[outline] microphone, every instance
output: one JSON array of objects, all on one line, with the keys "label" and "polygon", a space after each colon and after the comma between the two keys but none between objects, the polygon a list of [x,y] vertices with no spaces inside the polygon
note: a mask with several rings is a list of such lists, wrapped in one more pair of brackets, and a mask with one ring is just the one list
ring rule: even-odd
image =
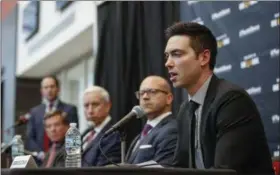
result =
[{"label": "microphone", "polygon": [[132,110],[124,117],[118,122],[114,125],[108,130],[105,132],[104,137],[107,136],[113,132],[119,129],[120,128],[129,121],[132,117],[136,115],[138,119],[139,118],[142,118],[145,114],[144,110],[139,106],[134,106]]},{"label": "microphone", "polygon": [[27,114],[20,116],[18,120],[17,120],[13,126],[16,127],[14,126],[19,126],[27,123],[29,120],[31,116],[28,112]]},{"label": "microphone", "polygon": [[31,116],[29,113],[25,113],[27,114],[20,116],[18,120],[11,126],[7,128],[2,132],[4,132],[8,134],[10,134],[10,129],[20,126],[27,123],[29,120]]}]

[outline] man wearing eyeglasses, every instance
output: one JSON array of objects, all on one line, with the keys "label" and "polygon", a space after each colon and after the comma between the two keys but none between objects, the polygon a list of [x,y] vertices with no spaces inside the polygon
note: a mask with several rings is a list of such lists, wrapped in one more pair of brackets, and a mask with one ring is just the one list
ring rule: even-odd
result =
[{"label": "man wearing eyeglasses", "polygon": [[146,113],[147,121],[142,131],[132,142],[128,150],[126,159],[128,164],[136,164],[152,160],[162,165],[171,165],[174,152],[176,147],[177,137],[177,126],[176,121],[173,117],[171,112],[171,108],[173,99],[170,86],[166,80],[161,77],[157,76],[149,76],[141,82],[140,90],[135,93],[137,98],[139,99],[140,105]]}]

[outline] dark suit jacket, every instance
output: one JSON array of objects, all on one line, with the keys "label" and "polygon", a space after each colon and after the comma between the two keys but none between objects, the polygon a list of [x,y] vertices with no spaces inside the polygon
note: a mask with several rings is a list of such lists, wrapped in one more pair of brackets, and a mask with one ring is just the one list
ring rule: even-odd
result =
[{"label": "dark suit jacket", "polygon": [[133,149],[138,141],[140,137],[140,134],[134,139],[129,148],[126,158],[127,163],[132,164],[136,164],[148,161],[153,160],[162,165],[171,165],[175,150],[177,141],[177,124],[175,118],[174,119],[172,115],[169,115],[169,116],[165,118],[152,129],[149,134],[142,139],[137,146],[137,147],[133,153]]},{"label": "dark suit jacket", "polygon": [[[205,168],[224,168],[233,169],[241,173],[272,173],[272,163],[265,134],[264,129],[260,115],[255,104],[248,94],[242,89],[224,80],[220,79],[213,75],[208,88],[202,111],[200,137],[203,157]],[[181,105],[177,118],[179,134],[175,156],[174,165],[180,167],[191,168],[191,161],[189,161],[189,151],[190,117],[185,114],[188,109],[188,100]]]},{"label": "dark suit jacket", "polygon": [[[64,142],[58,149],[57,151],[56,149],[56,154],[51,166],[52,167],[65,167],[65,162],[66,154]],[[45,167],[48,161],[50,154],[50,153],[49,151],[46,155],[44,160],[42,164],[42,167]]]},{"label": "dark suit jacket", "polygon": [[[26,146],[27,150],[32,151],[43,151],[44,135],[44,131],[43,118],[45,114],[45,110],[46,106],[45,104],[41,104],[31,109],[30,114],[31,116],[28,123],[27,128],[27,137]],[[77,109],[75,106],[58,101],[57,110],[61,110],[67,113],[67,115],[69,122],[74,122],[78,124],[78,120]]]},{"label": "dark suit jacket", "polygon": [[[94,139],[85,149],[82,154],[82,165],[83,167],[94,166],[103,166],[111,164],[101,153],[100,149],[99,148],[99,142],[101,138],[104,134],[112,125],[112,121],[110,121],[101,131]],[[101,146],[102,150],[109,159],[115,163],[117,163],[121,162],[121,142],[120,137],[118,132],[115,132],[103,138],[101,142]]]}]

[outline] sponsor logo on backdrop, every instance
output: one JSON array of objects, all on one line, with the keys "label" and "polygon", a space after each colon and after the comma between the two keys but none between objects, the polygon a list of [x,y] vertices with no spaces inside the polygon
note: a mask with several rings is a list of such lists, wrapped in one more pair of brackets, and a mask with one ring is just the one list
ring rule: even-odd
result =
[{"label": "sponsor logo on backdrop", "polygon": [[279,48],[273,48],[275,49],[271,49],[270,52],[270,57],[272,58],[280,56],[279,55]]},{"label": "sponsor logo on backdrop", "polygon": [[273,124],[278,124],[280,121],[280,116],[276,114],[272,115],[271,119]]},{"label": "sponsor logo on backdrop", "polygon": [[187,1],[188,5],[190,6],[199,2],[200,1]]},{"label": "sponsor logo on backdrop", "polygon": [[262,90],[261,86],[256,86],[258,87],[252,87],[246,90],[249,95],[257,95],[261,93],[262,91]]},{"label": "sponsor logo on backdrop", "polygon": [[239,32],[239,38],[241,38],[256,32],[260,30],[260,24],[255,24],[257,25],[252,25],[245,29],[241,29]]},{"label": "sponsor logo on backdrop", "polygon": [[247,55],[243,57],[244,62],[243,60],[240,64],[241,69],[249,68],[256,65],[260,64],[259,58],[256,53],[252,53],[252,54]]},{"label": "sponsor logo on backdrop", "polygon": [[218,47],[219,48],[223,47],[230,44],[230,38],[226,35],[228,34],[224,34],[220,36],[219,36],[216,38]]},{"label": "sponsor logo on backdrop", "polygon": [[274,15],[274,19],[270,21],[272,22],[270,24],[272,28],[280,25],[280,20],[279,13],[277,13]]},{"label": "sponsor logo on backdrop", "polygon": [[278,92],[279,90],[280,83],[280,79],[278,77],[276,80],[276,84],[273,84],[272,87],[272,91],[274,92]]},{"label": "sponsor logo on backdrop", "polygon": [[240,3],[239,4],[239,9],[240,11],[248,8],[251,6],[252,6],[258,3],[258,1],[245,1]]},{"label": "sponsor logo on backdrop", "polygon": [[212,21],[214,21],[223,17],[230,14],[231,13],[231,9],[229,8],[225,8],[227,9],[223,9],[218,12],[212,14],[211,17]]},{"label": "sponsor logo on backdrop", "polygon": [[219,67],[215,67],[214,69],[214,73],[217,74],[225,72],[230,72],[232,69],[232,65],[230,64],[228,65],[223,65]]},{"label": "sponsor logo on backdrop", "polygon": [[195,19],[191,21],[194,22],[198,23],[202,25],[204,25],[204,21],[200,18],[202,17],[198,17]]}]

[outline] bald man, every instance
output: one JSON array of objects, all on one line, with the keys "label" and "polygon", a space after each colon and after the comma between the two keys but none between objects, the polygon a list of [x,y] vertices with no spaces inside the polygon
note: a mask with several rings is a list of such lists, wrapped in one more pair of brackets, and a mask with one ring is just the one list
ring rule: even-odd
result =
[{"label": "bald man", "polygon": [[140,88],[140,90],[135,93],[137,98],[139,99],[140,105],[144,110],[146,114],[147,121],[142,131],[133,141],[129,148],[126,159],[127,163],[132,164],[136,164],[152,160],[162,165],[172,165],[172,160],[176,146],[177,138],[177,126],[176,121],[173,117],[171,111],[173,96],[171,92],[171,89],[167,81],[161,77],[157,76],[149,76],[142,81]]}]

